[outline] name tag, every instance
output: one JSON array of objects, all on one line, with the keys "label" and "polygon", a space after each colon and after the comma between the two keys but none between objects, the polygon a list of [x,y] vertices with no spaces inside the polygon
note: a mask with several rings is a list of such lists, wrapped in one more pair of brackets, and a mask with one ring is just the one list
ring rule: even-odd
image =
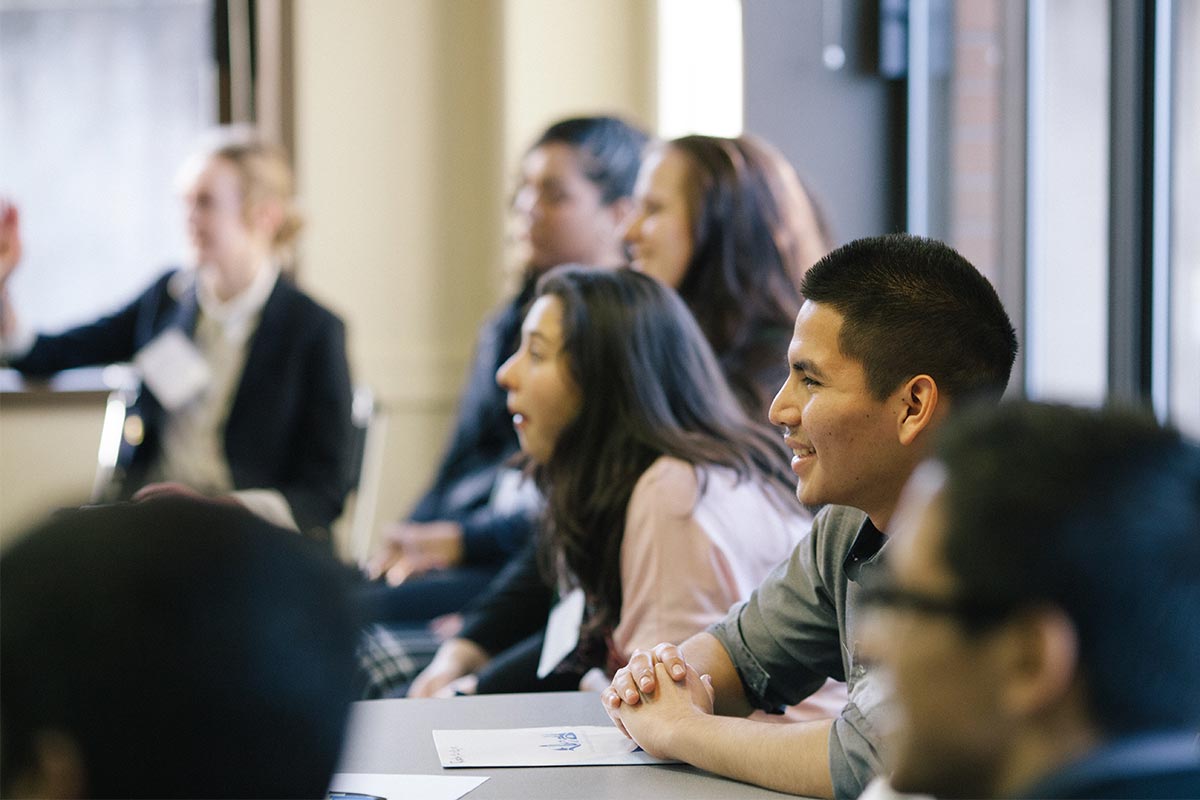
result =
[{"label": "name tag", "polygon": [[175,411],[194,399],[207,387],[211,379],[210,370],[203,356],[194,343],[177,328],[168,328],[139,351],[133,360],[141,372],[143,381],[166,411]]},{"label": "name tag", "polygon": [[569,593],[559,601],[551,611],[549,615],[537,671],[538,678],[544,678],[577,648],[585,605],[584,590],[577,588]]}]

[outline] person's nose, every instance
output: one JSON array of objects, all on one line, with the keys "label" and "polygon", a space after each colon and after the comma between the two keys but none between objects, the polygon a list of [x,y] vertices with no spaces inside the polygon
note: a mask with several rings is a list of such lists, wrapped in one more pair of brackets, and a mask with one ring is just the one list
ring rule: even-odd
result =
[{"label": "person's nose", "polygon": [[771,424],[781,427],[795,428],[800,426],[801,418],[800,405],[796,403],[791,390],[793,378],[789,377],[777,392],[769,408],[768,418]]},{"label": "person's nose", "polygon": [[527,218],[532,216],[538,204],[537,199],[538,194],[534,188],[530,186],[523,186],[518,190],[514,196],[512,206],[513,211],[519,216]]},{"label": "person's nose", "polygon": [[627,245],[631,245],[640,241],[642,232],[642,224],[644,216],[640,209],[635,209],[625,219],[619,232],[623,242]]},{"label": "person's nose", "polygon": [[508,391],[512,391],[515,387],[515,367],[519,352],[509,357],[498,369],[496,373],[496,382],[502,388]]}]

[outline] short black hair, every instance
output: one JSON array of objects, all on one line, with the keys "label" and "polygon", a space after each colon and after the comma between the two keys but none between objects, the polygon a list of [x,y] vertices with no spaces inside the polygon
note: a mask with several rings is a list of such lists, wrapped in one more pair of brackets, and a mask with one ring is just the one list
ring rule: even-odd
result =
[{"label": "short black hair", "polygon": [[535,141],[530,150],[552,143],[561,143],[572,147],[581,155],[580,164],[584,175],[601,190],[602,202],[607,205],[632,195],[644,151],[650,139],[647,133],[633,124],[618,117],[601,115],[569,118],[554,123]]},{"label": "short black hair", "polygon": [[905,234],[891,234],[856,240],[831,252],[807,271],[801,288],[806,300],[831,306],[844,317],[839,340],[840,351],[864,365],[870,391],[881,400],[914,375],[928,374],[935,380],[940,391],[952,398],[989,396],[998,400],[1006,387],[1017,352],[1016,333],[993,286],[968,261],[948,245],[937,240]]},{"label": "short black hair", "polygon": [[937,444],[936,459],[944,465],[945,560],[962,596],[994,607],[1015,609],[1042,604],[1060,608],[1072,621],[1079,637],[1080,671],[1094,721],[1111,735],[1174,727],[1196,730],[1200,722],[1200,449],[1146,414],[1125,410],[1093,410],[1028,403],[1005,403],[996,408],[973,408],[949,421]]},{"label": "short black hair", "polygon": [[2,770],[6,794],[17,775],[34,765],[34,736],[49,729],[71,736],[81,751],[88,796],[141,797],[323,797],[339,754],[354,689],[356,618],[345,583],[345,569],[320,547],[238,509],[214,503],[174,499],[62,512],[22,538],[0,560],[0,705]]}]

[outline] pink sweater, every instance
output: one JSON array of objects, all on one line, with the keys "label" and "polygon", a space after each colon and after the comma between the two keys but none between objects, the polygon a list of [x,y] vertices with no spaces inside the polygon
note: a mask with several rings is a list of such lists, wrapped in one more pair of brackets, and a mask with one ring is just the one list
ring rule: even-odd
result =
[{"label": "pink sweater", "polygon": [[[612,636],[615,660],[624,665],[635,648],[650,648],[662,642],[679,643],[722,618],[733,604],[747,598],[773,567],[788,557],[797,543],[810,532],[812,517],[796,500],[748,482],[734,484],[735,474],[724,468],[704,468],[705,490],[701,495],[697,469],[679,459],[663,456],[656,460],[636,484],[627,509],[625,533],[621,551],[622,612]],[[846,702],[845,685],[829,679],[823,688],[781,716],[755,712],[754,719],[782,722],[835,717]]]},{"label": "pink sweater", "polygon": [[704,494],[699,493],[698,470],[681,460],[664,456],[656,460],[637,481],[627,509],[625,532],[621,552],[622,609],[619,622],[612,635],[612,644],[623,664],[634,648],[648,648],[665,641],[680,642],[725,616],[731,604],[747,598],[772,568],[789,556],[795,544],[809,532],[812,518],[795,500],[747,481],[734,485],[734,472],[720,468],[703,468],[706,481]]}]

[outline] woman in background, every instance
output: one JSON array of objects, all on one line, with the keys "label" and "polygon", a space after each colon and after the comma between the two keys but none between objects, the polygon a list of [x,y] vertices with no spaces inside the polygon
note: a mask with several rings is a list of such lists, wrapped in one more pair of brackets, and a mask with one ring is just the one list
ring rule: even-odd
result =
[{"label": "woman in background", "polygon": [[37,335],[21,327],[8,303],[5,284],[21,258],[16,209],[0,207],[0,328],[5,360],[26,374],[43,375],[70,368],[133,360],[141,367],[142,386],[126,421],[112,493],[112,499],[173,494],[209,495],[241,504],[270,521],[325,541],[349,490],[354,450],[350,411],[351,389],[343,322],[280,275],[302,224],[293,206],[293,180],[284,152],[243,130],[224,130],[214,145],[195,156],[183,169],[184,201],[192,253],[191,267],[166,273],[129,305],[101,319],[57,335]]},{"label": "woman in background", "polygon": [[786,350],[802,299],[798,287],[804,271],[828,251],[830,243],[821,215],[790,164],[773,147],[749,134],[732,139],[691,135],[667,142],[653,149],[644,160],[634,192],[636,207],[624,232],[635,266],[677,290],[696,318],[736,395],[753,418],[765,423],[770,402],[787,376]]},{"label": "woman in background", "polygon": [[630,270],[594,271],[567,266],[542,277],[523,327],[520,348],[497,372],[521,446],[546,501],[537,557],[526,556],[523,572],[537,571],[562,596],[582,591],[581,616],[566,627],[578,639],[545,682],[536,680],[528,649],[540,647],[550,602],[532,608],[529,593],[518,596],[499,585],[469,616],[462,635],[443,644],[431,665],[415,681],[409,694],[420,697],[453,691],[511,691],[576,688],[589,669],[607,674],[635,648],[684,638],[722,616],[731,604],[745,597],[808,530],[809,517],[792,497],[790,476],[773,436],[748,418],[726,383],[707,342],[683,302],[660,282]]},{"label": "woman in background", "polygon": [[[552,267],[569,262],[609,268],[626,263],[621,231],[632,206],[631,197],[647,135],[623,120],[605,115],[565,119],[550,126],[530,147],[521,163],[521,179],[513,204],[525,266],[520,290],[481,327],[468,380],[463,390],[453,433],[431,486],[406,519],[385,529],[385,542],[367,565],[368,576],[398,585],[393,591],[383,587],[368,592],[369,615],[381,621],[415,623],[456,610],[484,588],[508,559],[529,541],[537,504],[536,492],[517,490],[519,471],[504,466],[519,449],[502,392],[495,382],[496,369],[517,349],[522,317],[539,276]],[[420,661],[420,654],[410,646],[407,655]]]}]

